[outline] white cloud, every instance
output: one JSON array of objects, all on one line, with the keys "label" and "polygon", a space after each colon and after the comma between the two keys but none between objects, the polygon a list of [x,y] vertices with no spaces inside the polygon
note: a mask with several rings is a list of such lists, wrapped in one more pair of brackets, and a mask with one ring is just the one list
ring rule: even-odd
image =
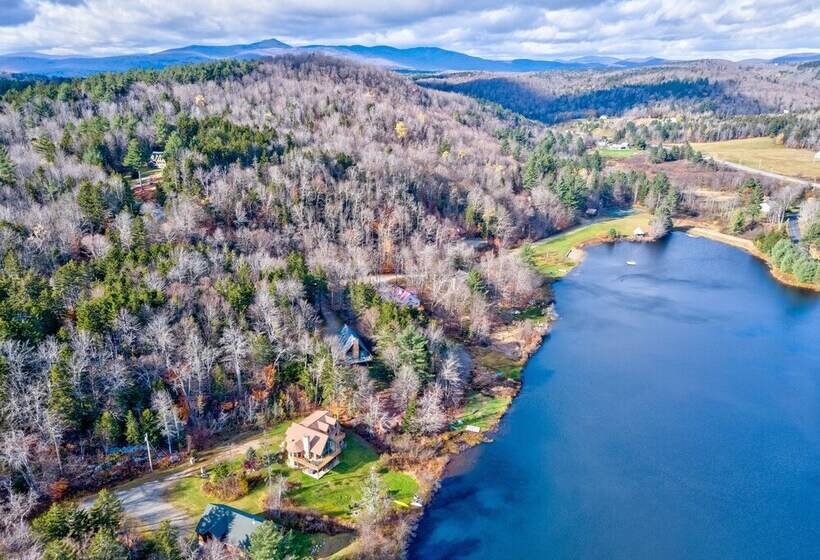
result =
[{"label": "white cloud", "polygon": [[97,55],[156,50],[194,43],[223,44],[249,42],[273,37],[294,44],[389,44],[400,47],[437,46],[494,58],[574,56],[599,53],[623,56],[659,56],[675,58],[771,56],[801,50],[820,50],[820,13],[815,0],[602,0],[526,0],[517,2],[436,0],[360,0],[354,3],[329,0],[121,0],[0,0],[0,52],[40,51],[52,53]]}]

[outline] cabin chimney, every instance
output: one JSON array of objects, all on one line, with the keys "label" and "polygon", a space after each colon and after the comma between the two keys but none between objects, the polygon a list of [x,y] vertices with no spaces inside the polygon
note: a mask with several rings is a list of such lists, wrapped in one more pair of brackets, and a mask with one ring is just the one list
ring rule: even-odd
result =
[{"label": "cabin chimney", "polygon": [[310,439],[309,436],[305,435],[303,437],[304,457],[307,459],[309,458],[310,443]]}]

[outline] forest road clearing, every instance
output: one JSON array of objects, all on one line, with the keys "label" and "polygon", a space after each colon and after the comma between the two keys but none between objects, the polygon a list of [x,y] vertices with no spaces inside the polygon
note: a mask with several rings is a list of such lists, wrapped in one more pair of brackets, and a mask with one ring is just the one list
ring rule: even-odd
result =
[{"label": "forest road clearing", "polygon": [[[251,447],[258,448],[268,443],[268,436],[261,435],[239,443],[233,442],[222,445],[208,451],[205,457],[193,465],[180,470],[172,470],[145,475],[143,480],[139,479],[125,483],[111,489],[121,502],[126,516],[139,529],[156,529],[160,523],[167,520],[174,526],[184,531],[194,528],[196,521],[169,501],[166,495],[178,480],[193,476],[198,477],[202,467],[243,454]],[[96,497],[95,493],[84,498],[79,504],[85,508],[90,507]]]}]

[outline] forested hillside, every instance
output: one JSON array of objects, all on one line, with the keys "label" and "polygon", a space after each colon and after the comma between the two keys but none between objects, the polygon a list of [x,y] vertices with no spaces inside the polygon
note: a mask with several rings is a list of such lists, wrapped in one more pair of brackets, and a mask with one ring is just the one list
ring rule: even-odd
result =
[{"label": "forested hillside", "polygon": [[[444,411],[462,405],[468,368],[443,332],[482,341],[502,307],[532,301],[541,282],[516,258],[489,255],[479,260],[459,239],[479,235],[499,245],[567,224],[572,214],[554,197],[533,202],[521,184],[521,167],[544,131],[519,117],[487,110],[468,98],[426,90],[385,71],[319,57],[301,57],[262,63],[233,63],[100,75],[86,80],[40,84],[7,93],[0,109],[0,326],[0,483],[5,505],[0,550],[12,555],[28,551],[36,558],[46,537],[31,534],[24,519],[53,500],[134,474],[111,467],[147,439],[162,456],[206,445],[210,437],[264,425],[325,403],[375,435],[385,435],[386,405],[375,393],[386,388],[407,422],[398,432],[433,435],[445,426]],[[366,369],[346,366],[333,330],[327,330],[319,317],[322,307],[375,318],[366,332],[377,348],[382,375],[378,386]],[[406,273],[432,315],[415,314],[383,299],[363,281],[381,273]]]},{"label": "forested hillside", "polygon": [[[525,246],[522,259],[504,248],[572,226],[582,215],[637,203],[654,213],[651,234],[664,235],[675,212],[695,207],[664,174],[607,165],[586,133],[552,131],[515,113],[459,95],[424,88],[394,73],[319,56],[290,56],[262,62],[228,62],[101,75],[79,80],[34,83],[7,91],[0,106],[0,485],[5,519],[0,524],[0,554],[59,557],[65,546],[84,548],[91,538],[115,538],[90,524],[79,537],[66,528],[73,510],[60,504],[64,497],[101,487],[145,471],[141,447],[148,440],[163,465],[175,455],[209,447],[216,437],[274,425],[322,405],[377,444],[402,469],[425,469],[444,454],[448,423],[477,402],[490,402],[498,416],[517,381],[492,366],[472,367],[468,348],[487,346],[498,327],[511,328],[516,349],[539,334],[531,320],[516,318],[521,308],[543,313],[546,297]],[[376,357],[369,368],[348,365],[336,334],[338,317],[356,326]],[[358,519],[359,534],[375,555],[396,553],[404,541],[379,524],[397,522],[391,517]],[[387,277],[418,295],[424,307],[404,307],[376,288]],[[661,147],[652,152],[657,160],[686,159],[705,172],[699,155],[688,147],[668,152]],[[27,518],[56,502],[32,532]],[[796,91],[790,104],[808,103],[807,96]],[[712,82],[700,81],[697,89],[708,95]]]},{"label": "forested hillside", "polygon": [[549,123],[590,116],[656,116],[673,113],[682,114],[710,113],[719,117],[815,109],[820,106],[818,91],[820,84],[816,69],[803,66],[763,64],[747,64],[724,61],[700,61],[655,67],[606,72],[595,71],[518,74],[465,74],[419,79],[424,86],[443,90],[459,92],[490,101],[534,119]]}]

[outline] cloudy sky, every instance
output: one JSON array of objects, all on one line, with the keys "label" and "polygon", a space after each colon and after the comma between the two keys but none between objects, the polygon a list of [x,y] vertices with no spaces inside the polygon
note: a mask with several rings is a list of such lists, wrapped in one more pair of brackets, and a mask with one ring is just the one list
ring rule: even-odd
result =
[{"label": "cloudy sky", "polygon": [[820,51],[820,0],[553,0],[510,2],[477,0],[0,0],[0,53],[38,51],[53,54],[103,55],[154,51],[193,43],[208,44],[246,43],[273,37],[293,45],[320,44],[386,44],[399,47],[436,46],[491,58],[558,58],[588,55],[653,56],[681,59],[711,57],[737,59],[775,56],[789,52]]}]

